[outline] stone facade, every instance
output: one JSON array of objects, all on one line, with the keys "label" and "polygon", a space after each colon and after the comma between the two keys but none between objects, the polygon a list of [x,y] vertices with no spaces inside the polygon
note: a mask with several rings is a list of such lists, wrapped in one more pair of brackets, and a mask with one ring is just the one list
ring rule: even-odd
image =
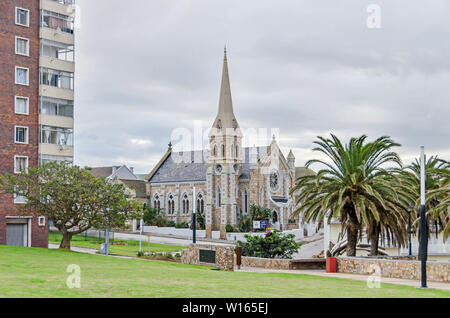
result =
[{"label": "stone facade", "polygon": [[291,259],[273,259],[252,257],[242,256],[241,261],[241,267],[253,267],[270,269],[287,270],[293,270],[316,269],[325,269],[325,259],[297,259],[299,260]]},{"label": "stone facade", "polygon": [[276,269],[289,270],[291,261],[290,259],[276,259],[262,258],[252,257],[242,256],[241,261],[241,266],[244,267],[254,267],[270,269]]},{"label": "stone facade", "polygon": [[[212,231],[220,231],[220,238],[226,239],[226,225],[236,227],[240,218],[250,212],[250,205],[255,204],[272,210],[270,225],[279,230],[299,229],[299,217],[291,217],[295,207],[295,196],[289,193],[296,179],[295,158],[291,151],[286,159],[274,138],[270,145],[262,147],[243,147],[243,135],[233,111],[228,71],[228,63],[225,51],[218,113],[209,133],[209,148],[201,151],[173,151],[170,143],[169,148],[155,168],[145,177],[148,182],[147,192],[152,207],[160,208],[168,220],[179,222],[190,222],[193,209],[192,201],[198,202],[205,215],[206,233],[207,238],[212,238]],[[184,205],[186,193],[190,205],[187,213]]]},{"label": "stone facade", "polygon": [[[182,250],[181,255],[181,261],[183,264],[200,265],[214,266],[222,270],[229,271],[234,271],[234,246],[215,245],[197,244],[190,244],[187,250]],[[209,263],[200,262],[199,256],[200,250],[210,250],[215,251],[215,264]]]},{"label": "stone facade", "polygon": [[[337,272],[360,274],[370,274],[374,273],[374,267],[379,266],[381,277],[398,278],[416,280],[421,280],[421,262],[419,261],[407,260],[375,259],[352,257],[339,257],[337,260]],[[450,282],[450,263],[438,262],[427,262],[427,280],[438,282]]]}]

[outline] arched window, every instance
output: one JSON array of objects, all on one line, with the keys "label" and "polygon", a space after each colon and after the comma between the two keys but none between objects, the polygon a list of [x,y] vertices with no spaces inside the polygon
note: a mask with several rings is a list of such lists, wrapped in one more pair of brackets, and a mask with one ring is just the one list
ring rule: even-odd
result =
[{"label": "arched window", "polygon": [[217,155],[217,145],[214,145],[213,150],[213,156],[216,157]]},{"label": "arched window", "polygon": [[245,188],[242,192],[242,212],[245,214],[249,213],[248,212],[248,194],[246,189]]},{"label": "arched window", "polygon": [[168,202],[168,214],[169,214],[173,215],[175,211],[175,208],[174,199],[173,195],[169,195]]},{"label": "arched window", "polygon": [[154,197],[153,203],[153,207],[156,209],[160,210],[160,199],[158,194],[157,193]]},{"label": "arched window", "polygon": [[225,146],[226,145],[222,144],[222,157],[225,157]]},{"label": "arched window", "polygon": [[221,207],[221,192],[220,187],[217,187],[217,194],[216,196],[217,202],[216,206],[219,207]]},{"label": "arched window", "polygon": [[186,214],[189,212],[189,202],[188,195],[185,193],[183,197],[183,213]]},{"label": "arched window", "polygon": [[238,145],[236,145],[236,149],[235,154],[237,159],[239,156],[239,149]]},{"label": "arched window", "polygon": [[204,203],[203,196],[200,192],[197,196],[197,203],[196,207],[197,211],[204,212]]}]

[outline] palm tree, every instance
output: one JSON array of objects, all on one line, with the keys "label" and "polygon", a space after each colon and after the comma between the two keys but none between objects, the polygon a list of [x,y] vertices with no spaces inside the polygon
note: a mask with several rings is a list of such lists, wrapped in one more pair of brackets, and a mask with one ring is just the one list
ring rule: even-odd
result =
[{"label": "palm tree", "polygon": [[[449,217],[450,203],[450,163],[435,156],[431,156],[425,164],[426,211],[427,227],[427,232],[429,236],[431,232],[430,224],[434,224],[436,231],[443,231],[445,241],[450,233],[450,221]],[[420,163],[416,158],[413,163],[401,170],[399,174],[400,178],[399,191],[407,200],[403,203],[414,208],[415,219],[413,224],[416,233],[418,234],[420,218]]]},{"label": "palm tree", "polygon": [[359,237],[360,231],[364,226],[374,224],[382,224],[383,231],[391,221],[379,222],[385,215],[384,211],[396,211],[396,192],[388,178],[392,168],[382,169],[383,164],[394,164],[401,167],[401,161],[397,153],[389,151],[392,147],[401,146],[385,135],[372,142],[366,142],[367,136],[364,135],[358,138],[351,138],[348,144],[344,146],[336,136],[331,133],[331,140],[320,137],[314,143],[320,146],[313,149],[326,155],[331,163],[317,159],[311,160],[306,163],[306,168],[315,162],[325,166],[315,175],[309,175],[298,178],[296,186],[290,192],[298,191],[297,203],[300,207],[293,213],[297,215],[302,212],[306,221],[322,221],[327,215],[328,221],[332,218],[340,219],[342,226],[342,232],[347,231],[347,256],[356,256],[356,248]]}]

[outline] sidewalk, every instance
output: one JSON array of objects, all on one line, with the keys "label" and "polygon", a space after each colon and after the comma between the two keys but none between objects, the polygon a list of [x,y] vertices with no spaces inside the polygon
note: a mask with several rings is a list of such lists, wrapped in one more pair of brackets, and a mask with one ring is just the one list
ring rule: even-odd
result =
[{"label": "sidewalk", "polygon": [[[239,270],[235,268],[235,272],[244,272],[267,273],[278,273],[301,274],[324,277],[333,278],[339,278],[362,281],[367,281],[369,275],[365,275],[342,273],[328,273],[324,270],[278,270],[261,268],[247,267],[241,267],[241,269]],[[381,277],[381,283],[386,283],[402,285],[414,287],[420,287],[420,280],[411,280],[385,277]],[[450,291],[450,283],[436,282],[428,282],[427,284],[429,288]]]}]

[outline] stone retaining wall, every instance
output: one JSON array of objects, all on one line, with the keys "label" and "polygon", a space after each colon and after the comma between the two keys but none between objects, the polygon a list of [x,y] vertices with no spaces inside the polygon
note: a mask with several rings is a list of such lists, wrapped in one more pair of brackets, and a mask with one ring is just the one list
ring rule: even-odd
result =
[{"label": "stone retaining wall", "polygon": [[291,260],[289,259],[274,259],[262,258],[252,257],[242,256],[241,261],[241,266],[244,267],[255,267],[273,269],[290,269],[290,264]]},{"label": "stone retaining wall", "polygon": [[[182,250],[181,255],[181,263],[186,264],[203,265],[214,266],[222,270],[233,271],[234,269],[234,246],[215,245],[205,244],[190,244],[187,250]],[[199,255],[199,250],[212,250],[216,252],[215,259],[215,264],[209,263],[200,262]]]},{"label": "stone retaining wall", "polygon": [[274,269],[287,270],[292,269],[296,270],[313,269],[325,269],[325,259],[273,259],[252,257],[242,256],[241,263],[241,267],[254,267],[270,269]]},{"label": "stone retaining wall", "polygon": [[[421,280],[421,265],[420,261],[403,260],[373,259],[353,257],[337,257],[337,271],[343,273],[366,274],[374,274],[375,266],[379,266],[381,273],[381,277],[399,278],[415,280]],[[427,262],[427,280],[438,282],[450,282],[450,263],[438,262]]]}]

